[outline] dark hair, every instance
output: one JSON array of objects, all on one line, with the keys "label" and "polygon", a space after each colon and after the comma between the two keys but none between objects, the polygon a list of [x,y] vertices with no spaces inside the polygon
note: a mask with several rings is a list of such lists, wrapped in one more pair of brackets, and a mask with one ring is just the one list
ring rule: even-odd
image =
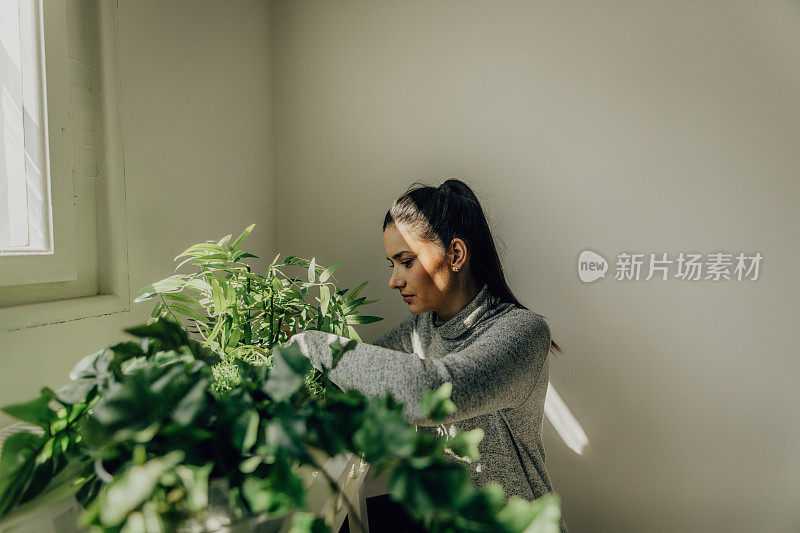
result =
[{"label": "dark hair", "polygon": [[[389,225],[400,223],[421,240],[430,242],[446,250],[454,238],[463,239],[469,251],[470,269],[478,288],[486,284],[491,297],[496,302],[509,302],[522,309],[529,309],[516,298],[507,284],[492,234],[480,202],[470,187],[459,179],[449,178],[437,188],[416,181],[398,198],[386,213],[383,224],[384,232]],[[551,338],[550,351],[563,353],[562,348]]]}]

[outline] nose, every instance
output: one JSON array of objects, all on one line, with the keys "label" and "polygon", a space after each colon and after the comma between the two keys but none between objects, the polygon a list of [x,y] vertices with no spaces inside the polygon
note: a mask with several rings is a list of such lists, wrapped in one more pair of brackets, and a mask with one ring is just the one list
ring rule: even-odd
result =
[{"label": "nose", "polygon": [[393,270],[389,280],[389,287],[394,290],[401,289],[405,284],[397,274],[395,270]]}]

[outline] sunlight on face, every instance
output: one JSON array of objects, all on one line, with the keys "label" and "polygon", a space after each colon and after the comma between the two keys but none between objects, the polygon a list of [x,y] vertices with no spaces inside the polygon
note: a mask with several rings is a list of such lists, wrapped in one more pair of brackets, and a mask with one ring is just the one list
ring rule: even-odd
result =
[{"label": "sunlight on face", "polygon": [[413,295],[407,302],[411,313],[416,314],[438,309],[448,301],[447,291],[452,282],[447,259],[441,255],[441,250],[431,243],[418,240],[403,227],[393,224],[386,227],[383,237],[386,256],[392,271],[389,281],[389,286],[400,293]]}]

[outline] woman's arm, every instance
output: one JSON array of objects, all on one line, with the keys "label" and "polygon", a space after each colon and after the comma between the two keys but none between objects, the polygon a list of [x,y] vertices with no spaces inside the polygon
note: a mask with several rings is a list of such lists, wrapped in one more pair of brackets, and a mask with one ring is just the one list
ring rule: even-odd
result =
[{"label": "woman's arm", "polygon": [[416,320],[417,315],[411,314],[398,325],[371,343],[371,344],[393,350],[409,353],[413,353],[412,342],[412,334]]},{"label": "woman's arm", "polygon": [[[550,347],[550,330],[544,319],[529,310],[519,309],[502,318],[468,347],[439,358],[426,359],[421,355],[360,343],[341,357],[336,368],[330,371],[329,378],[344,390],[355,389],[370,397],[382,396],[388,388],[395,399],[404,405],[404,414],[407,422],[414,425],[431,426],[463,420],[505,408],[516,408],[527,399],[540,373]],[[317,369],[330,368],[332,358],[330,344],[338,337],[334,334],[316,331],[306,331],[291,337]],[[435,422],[423,417],[419,409],[419,403],[424,390],[436,390],[447,381],[452,384],[451,399],[458,409],[444,420]],[[343,344],[350,339],[339,337]]]}]

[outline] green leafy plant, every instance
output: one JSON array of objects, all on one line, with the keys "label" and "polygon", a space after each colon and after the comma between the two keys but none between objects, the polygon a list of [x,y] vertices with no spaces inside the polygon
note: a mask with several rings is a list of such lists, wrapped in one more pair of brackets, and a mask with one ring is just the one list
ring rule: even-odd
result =
[{"label": "green leafy plant", "polygon": [[[240,249],[256,225],[250,225],[234,241],[229,234],[217,241],[208,241],[193,245],[177,256],[174,261],[182,260],[175,270],[187,265],[196,267],[197,271],[190,274],[176,274],[142,288],[135,302],[153,300],[155,304],[149,322],[168,316],[177,322],[185,320],[187,331],[199,335],[204,345],[220,356],[220,362],[213,368],[214,386],[221,390],[230,389],[240,382],[241,376],[234,360],[241,359],[256,364],[270,364],[270,350],[276,345],[284,342],[294,333],[312,329],[333,333],[361,341],[353,325],[377,322],[381,317],[358,314],[358,307],[379,301],[357,296],[368,282],[363,282],[352,290],[338,288],[334,274],[342,262],[327,267],[317,264],[315,260],[289,256],[278,264],[279,253],[267,267],[264,275],[258,274],[244,260],[258,256]],[[320,374],[315,371],[309,377],[309,387],[318,393],[325,393],[319,382]],[[292,277],[287,274],[289,268],[301,268],[303,277]]]},{"label": "green leafy plant", "polygon": [[[307,510],[306,494],[296,468],[307,463],[323,473],[333,490],[342,490],[321,466],[324,459],[347,451],[361,456],[379,473],[388,471],[392,498],[401,503],[411,517],[431,531],[558,532],[559,502],[555,493],[531,502],[515,497],[506,499],[501,486],[493,483],[479,490],[473,486],[464,465],[448,460],[444,448],[477,461],[482,429],[459,433],[447,440],[417,431],[403,420],[402,407],[388,391],[383,397],[368,398],[356,390],[342,391],[321,372],[326,395],[314,395],[305,384],[312,367],[295,343],[274,348],[272,368],[236,358],[243,380],[223,393],[210,386],[219,355],[190,338],[179,324],[163,319],[127,331],[138,339],[120,343],[83,358],[71,373],[72,384],[56,392],[46,388],[31,402],[3,407],[4,411],[43,430],[43,436],[21,431],[8,438],[0,458],[0,516],[61,484],[69,485],[85,508],[81,524],[103,531],[166,531],[201,526],[211,518],[210,487],[221,480],[226,488],[228,518],[234,520],[262,512],[276,518],[292,513],[293,531],[325,531],[325,521]],[[436,391],[427,391],[419,404],[424,414],[437,422],[454,411],[448,383]],[[331,345],[333,366],[359,341],[349,340],[343,345],[338,337]]]},{"label": "green leafy plant", "polygon": [[[240,247],[254,227],[250,225],[233,243],[229,234],[218,241],[195,244],[176,258],[200,268],[196,273],[175,275],[145,287],[137,301],[153,300],[156,304],[146,325],[124,330],[137,340],[118,343],[81,359],[70,374],[73,383],[57,391],[44,387],[37,399],[3,408],[10,415],[38,427],[38,432],[20,431],[6,439],[0,457],[0,517],[40,501],[47,495],[73,493],[85,508],[82,523],[102,531],[171,531],[181,527],[201,529],[221,508],[213,501],[214,487],[223,487],[223,513],[231,521],[262,513],[277,518],[293,513],[293,532],[326,530],[325,521],[307,510],[306,495],[296,468],[308,464],[321,472],[333,490],[342,491],[321,466],[325,459],[347,451],[362,456],[377,473],[389,473],[391,496],[430,531],[558,532],[559,500],[553,493],[531,503],[516,497],[507,500],[500,485],[490,484],[478,491],[463,464],[452,462],[445,450],[478,460],[478,444],[483,437],[482,429],[458,433],[451,439],[433,437],[405,423],[401,408],[388,391],[383,397],[369,398],[355,390],[343,391],[328,379],[328,370],[317,371],[294,343],[286,345],[292,333],[316,328],[348,339],[331,343],[333,366],[361,340],[353,326],[382,319],[357,313],[357,307],[374,302],[358,296],[366,281],[351,291],[338,289],[330,278],[340,263],[324,268],[314,261],[290,256],[278,263],[279,254],[261,276],[242,260],[256,257]],[[449,382],[436,391],[427,391],[419,404],[424,415],[437,422],[454,411]],[[306,279],[286,276],[284,269],[301,267]]]}]

